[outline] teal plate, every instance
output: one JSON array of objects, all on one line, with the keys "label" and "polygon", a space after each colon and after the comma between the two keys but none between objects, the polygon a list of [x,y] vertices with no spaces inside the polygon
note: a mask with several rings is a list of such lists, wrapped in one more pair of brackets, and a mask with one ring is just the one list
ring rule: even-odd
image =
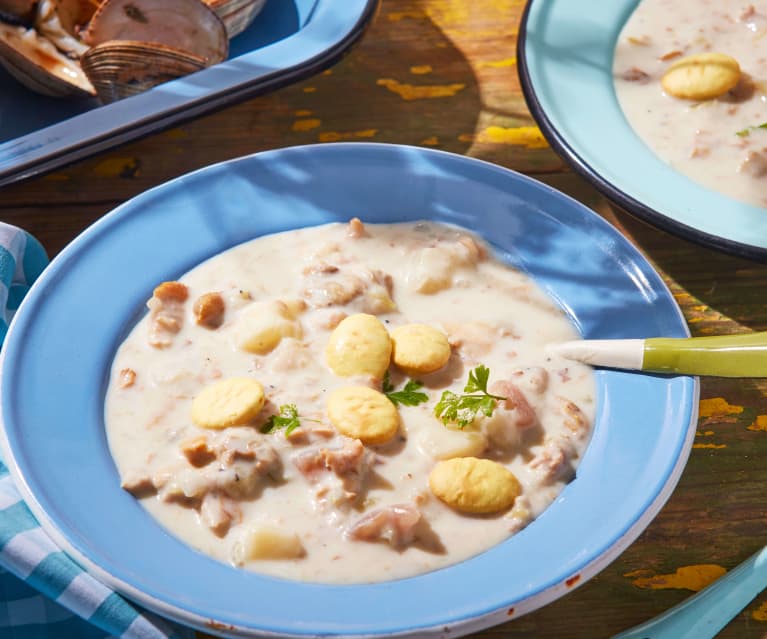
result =
[{"label": "teal plate", "polygon": [[523,16],[518,37],[518,61],[521,84],[530,110],[551,146],[583,176],[612,201],[631,213],[660,228],[703,245],[759,261],[767,261],[767,210],[732,199],[699,185],[673,169],[654,154],[636,134],[626,120],[615,93],[612,72],[614,48],[620,31],[640,0],[617,0],[596,3],[590,0],[530,0]]}]

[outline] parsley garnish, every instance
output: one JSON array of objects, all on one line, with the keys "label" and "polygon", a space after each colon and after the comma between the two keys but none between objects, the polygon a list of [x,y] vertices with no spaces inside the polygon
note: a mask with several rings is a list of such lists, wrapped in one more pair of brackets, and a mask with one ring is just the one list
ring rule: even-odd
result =
[{"label": "parsley garnish", "polygon": [[757,125],[753,126],[749,126],[743,129],[736,132],[736,136],[737,135],[741,137],[745,137],[750,134],[751,130],[758,129],[767,129],[767,122]]},{"label": "parsley garnish", "polygon": [[394,405],[400,404],[410,406],[416,406],[424,402],[428,401],[428,394],[418,391],[423,385],[422,382],[410,379],[400,391],[394,391],[394,387],[391,383],[388,370],[386,371],[382,384],[382,391]]},{"label": "parsley garnish", "polygon": [[492,415],[498,400],[504,400],[508,398],[488,393],[487,388],[489,376],[489,369],[483,365],[479,365],[469,373],[468,381],[464,389],[465,394],[459,395],[450,391],[443,391],[441,398],[435,406],[434,413],[445,425],[456,424],[459,428],[463,428],[472,422],[480,412],[488,417]]},{"label": "parsley garnish", "polygon": [[290,435],[296,428],[300,427],[301,423],[299,417],[298,410],[295,404],[280,405],[280,411],[278,415],[272,415],[262,426],[260,430],[263,433],[271,433],[281,428],[285,428],[285,436]]}]

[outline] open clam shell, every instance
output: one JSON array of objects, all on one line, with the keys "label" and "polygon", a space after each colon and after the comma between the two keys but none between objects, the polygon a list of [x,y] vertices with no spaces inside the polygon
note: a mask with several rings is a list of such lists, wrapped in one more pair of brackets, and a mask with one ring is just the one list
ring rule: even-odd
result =
[{"label": "open clam shell", "polygon": [[83,38],[89,45],[94,46],[113,40],[156,43],[187,52],[205,59],[209,65],[223,61],[228,53],[228,37],[223,23],[213,10],[200,0],[104,0],[92,18]]},{"label": "open clam shell", "polygon": [[209,66],[206,59],[186,51],[158,43],[120,40],[104,42],[89,49],[81,59],[82,69],[93,84],[99,97],[103,102],[108,103],[134,95],[170,80],[195,72]]},{"label": "open clam shell", "polygon": [[205,0],[206,4],[211,7],[224,23],[228,36],[230,39],[242,32],[249,26],[264,7],[266,0]]},{"label": "open clam shell", "polygon": [[95,95],[94,88],[77,63],[61,53],[50,41],[41,37],[32,29],[0,23],[0,63],[19,81],[32,90],[42,94],[59,97],[66,96],[76,96],[83,97]]},{"label": "open clam shell", "polygon": [[37,0],[0,0],[0,18],[19,24],[24,23],[29,23],[32,18]]},{"label": "open clam shell", "polygon": [[73,4],[69,2],[62,2],[62,0],[40,0],[34,20],[34,25],[38,33],[49,40],[60,51],[73,58],[79,58],[89,47],[79,39],[74,30],[70,31],[63,26],[61,19],[60,10],[65,9],[67,4]]}]

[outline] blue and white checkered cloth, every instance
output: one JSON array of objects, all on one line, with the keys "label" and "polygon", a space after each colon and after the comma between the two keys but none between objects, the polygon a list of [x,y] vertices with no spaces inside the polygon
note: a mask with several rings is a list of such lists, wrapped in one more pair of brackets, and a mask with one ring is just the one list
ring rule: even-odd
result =
[{"label": "blue and white checkered cloth", "polygon": [[[177,627],[139,609],[86,573],[65,554],[44,532],[22,499],[0,457],[0,638],[5,639],[92,639],[108,637],[127,639],[192,639],[193,631]],[[48,263],[45,251],[37,240],[22,230],[0,222],[0,344],[5,336],[12,317],[29,288]]]}]

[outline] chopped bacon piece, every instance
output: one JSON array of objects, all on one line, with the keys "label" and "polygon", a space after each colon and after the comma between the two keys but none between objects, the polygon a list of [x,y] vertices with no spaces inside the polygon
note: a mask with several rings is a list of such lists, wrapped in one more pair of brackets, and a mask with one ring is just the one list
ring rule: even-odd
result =
[{"label": "chopped bacon piece", "polygon": [[225,312],[225,303],[223,298],[220,293],[212,292],[200,296],[195,302],[193,308],[196,323],[201,326],[211,329],[215,329],[219,327],[223,324]]},{"label": "chopped bacon piece", "polygon": [[559,410],[564,417],[564,424],[572,433],[580,438],[584,436],[588,433],[589,427],[588,421],[581,409],[573,402],[564,398],[558,398],[560,403]]},{"label": "chopped bacon piece", "polygon": [[678,57],[682,55],[682,51],[678,50],[673,50],[659,57],[659,60],[664,61],[666,61],[671,60]]},{"label": "chopped bacon piece", "polygon": [[398,504],[372,511],[361,518],[347,529],[346,535],[349,539],[369,542],[384,541],[396,549],[404,548],[417,539],[417,527],[422,517],[420,511],[414,506],[410,504]]},{"label": "chopped bacon piece", "polygon": [[193,467],[200,468],[207,465],[216,459],[216,455],[214,451],[209,448],[206,436],[200,436],[181,444],[181,451]]},{"label": "chopped bacon piece", "polygon": [[175,301],[176,302],[185,302],[188,298],[188,288],[182,283],[175,281],[166,281],[157,286],[153,292],[153,297],[165,302]]},{"label": "chopped bacon piece", "polygon": [[137,498],[141,498],[155,494],[156,494],[157,490],[151,477],[144,475],[129,474],[123,479],[121,487],[125,490]]},{"label": "chopped bacon piece", "polygon": [[136,377],[136,373],[133,369],[129,368],[125,368],[120,371],[119,376],[119,388],[127,388],[133,386],[135,382]]},{"label": "chopped bacon piece", "polygon": [[149,344],[157,348],[164,348],[171,345],[173,336],[179,332],[183,324],[184,310],[184,304],[188,297],[188,288],[179,282],[164,282],[155,288],[153,296],[147,303],[150,313]]},{"label": "chopped bacon piece", "polygon": [[351,238],[357,239],[366,236],[366,231],[364,225],[359,218],[355,217],[349,221],[347,235]]},{"label": "chopped bacon piece", "polygon": [[631,82],[637,82],[641,84],[646,84],[650,79],[650,75],[640,69],[636,67],[632,67],[632,68],[622,73],[620,77],[624,80]]}]

